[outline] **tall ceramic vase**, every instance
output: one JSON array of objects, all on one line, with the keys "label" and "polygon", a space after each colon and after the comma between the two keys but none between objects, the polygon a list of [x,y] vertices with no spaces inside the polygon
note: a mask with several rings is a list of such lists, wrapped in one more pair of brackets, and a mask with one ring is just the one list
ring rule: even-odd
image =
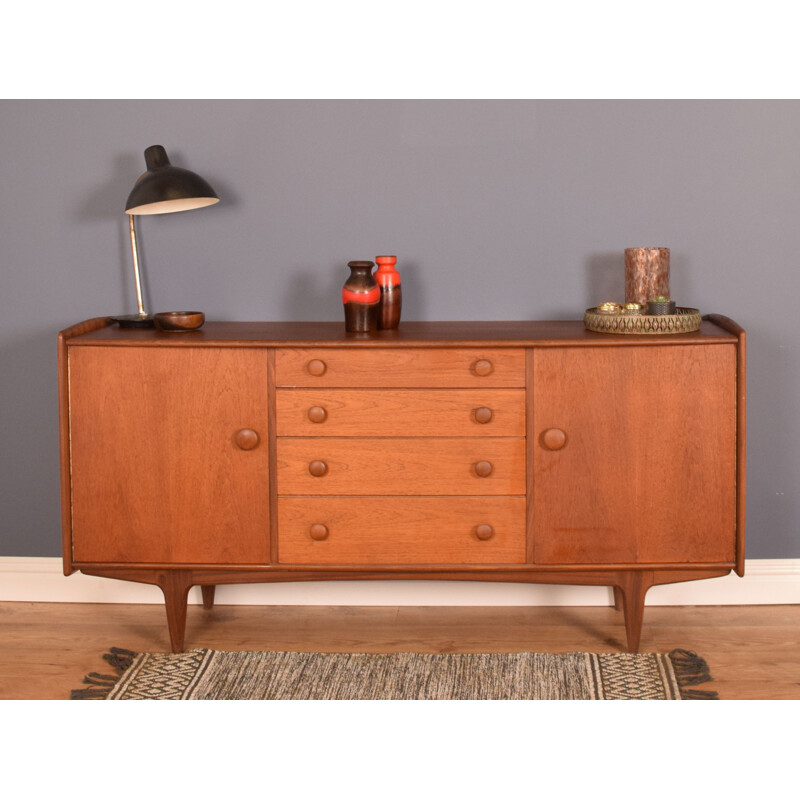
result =
[{"label": "tall ceramic vase", "polygon": [[397,260],[396,256],[383,255],[375,257],[379,268],[373,275],[381,291],[381,299],[377,326],[381,329],[398,329],[401,314],[402,302],[402,295],[401,278],[395,267]]},{"label": "tall ceramic vase", "polygon": [[342,291],[342,297],[345,315],[345,327],[347,332],[367,332],[376,330],[378,325],[378,314],[381,294],[380,289],[372,275],[373,261],[352,261],[348,263],[351,273],[344,285]]}]

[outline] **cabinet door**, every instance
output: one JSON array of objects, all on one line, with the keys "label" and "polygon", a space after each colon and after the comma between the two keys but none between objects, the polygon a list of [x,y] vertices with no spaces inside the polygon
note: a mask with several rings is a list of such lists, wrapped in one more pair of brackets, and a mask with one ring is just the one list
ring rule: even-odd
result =
[{"label": "cabinet door", "polygon": [[532,439],[534,562],[543,564],[709,563],[735,561],[735,410],[736,354],[734,345],[640,346],[537,349],[534,354],[532,411],[534,435]]},{"label": "cabinet door", "polygon": [[267,352],[259,349],[179,347],[125,347],[71,347],[69,353],[69,384],[73,551],[75,562],[170,564],[255,564],[269,561]]}]

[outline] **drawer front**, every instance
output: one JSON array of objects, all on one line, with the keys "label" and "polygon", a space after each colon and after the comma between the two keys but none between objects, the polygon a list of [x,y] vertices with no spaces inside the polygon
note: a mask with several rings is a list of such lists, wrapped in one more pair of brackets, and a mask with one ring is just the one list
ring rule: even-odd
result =
[{"label": "drawer front", "polygon": [[464,390],[460,389],[421,390],[279,389],[277,393],[277,436],[405,436],[420,437],[443,436],[482,437],[525,436],[525,391],[521,389]]},{"label": "drawer front", "polygon": [[278,500],[278,557],[281,564],[464,564],[525,563],[525,499],[521,497],[478,497],[436,498],[427,497],[285,498]]},{"label": "drawer front", "polygon": [[350,439],[338,438],[278,438],[277,443],[277,491],[282,495],[525,495],[525,440],[520,438],[383,439],[377,438]]},{"label": "drawer front", "polygon": [[276,385],[288,387],[421,388],[434,387],[512,387],[521,388],[525,386],[525,358],[523,349],[435,348],[358,349],[354,348],[281,348],[276,351]]}]

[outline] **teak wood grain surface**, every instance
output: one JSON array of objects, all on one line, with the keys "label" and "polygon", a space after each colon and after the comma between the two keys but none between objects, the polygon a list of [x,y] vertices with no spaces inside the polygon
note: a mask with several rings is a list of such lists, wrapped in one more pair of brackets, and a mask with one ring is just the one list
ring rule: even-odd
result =
[{"label": "teak wood grain surface", "polygon": [[[682,349],[621,347],[599,351],[567,351],[555,348],[535,352],[532,408],[537,439],[534,445],[534,562],[544,564],[647,562],[733,562],[735,557],[736,409],[735,348],[690,345]],[[565,444],[555,451],[548,448],[545,437],[550,430],[564,431]]]},{"label": "teak wood grain surface", "polygon": [[200,347],[205,346],[260,347],[343,348],[349,350],[371,350],[378,347],[393,350],[410,348],[435,350],[444,347],[485,347],[489,349],[513,347],[582,346],[613,347],[623,345],[650,346],[677,346],[693,343],[709,344],[735,341],[743,330],[736,323],[720,315],[712,314],[705,318],[697,332],[661,336],[604,334],[588,331],[581,320],[532,321],[404,321],[399,329],[375,331],[368,334],[346,333],[340,322],[249,322],[207,321],[201,329],[179,335],[144,329],[124,329],[112,324],[108,318],[97,318],[102,326],[88,329],[81,323],[69,329],[69,338],[80,336],[80,346],[109,346]]},{"label": "teak wood grain surface", "polygon": [[[356,498],[356,503],[344,497],[281,497],[278,501],[279,534],[278,559],[282,564],[478,564],[525,563],[525,497],[400,497],[372,496]],[[316,540],[308,534],[313,525],[324,526],[323,538]]]},{"label": "teak wood grain surface", "polygon": [[172,648],[183,649],[188,589],[200,584],[206,608],[212,608],[215,584],[282,580],[415,579],[548,582],[613,586],[626,626],[629,650],[638,649],[646,594],[651,585],[742,572],[744,552],[745,332],[728,318],[712,314],[696,333],[665,336],[612,336],[588,332],[580,322],[408,322],[398,330],[351,336],[338,323],[207,323],[201,330],[179,335],[139,329],[119,329],[105,317],[78,324],[58,335],[65,570],[159,585],[164,593]]},{"label": "teak wood grain surface", "polygon": [[[438,495],[525,495],[525,440],[521,438],[398,438],[388,442],[381,438],[331,438],[279,438],[277,444],[277,489],[279,495],[361,495],[365,494]],[[317,476],[311,472],[313,462],[325,464],[325,473]]]},{"label": "teak wood grain surface", "polygon": [[471,348],[450,347],[446,349],[436,350],[414,347],[397,350],[374,348],[355,351],[343,348],[318,349],[314,348],[279,348],[276,352],[276,384],[280,387],[357,387],[361,388],[470,387],[525,387],[524,349],[500,349],[483,347]]},{"label": "teak wood grain surface", "polygon": [[[73,558],[78,562],[257,564],[269,562],[268,459],[267,455],[266,354],[258,350],[193,349],[189,350],[133,348],[74,348],[70,355],[70,438],[71,442]],[[262,443],[249,451],[237,446],[236,436],[242,429],[256,432]]]},{"label": "teak wood grain surface", "polygon": [[282,389],[277,389],[277,435],[315,437],[333,436],[368,437],[470,437],[525,436],[526,397],[524,389],[375,389],[363,390],[341,389]]}]

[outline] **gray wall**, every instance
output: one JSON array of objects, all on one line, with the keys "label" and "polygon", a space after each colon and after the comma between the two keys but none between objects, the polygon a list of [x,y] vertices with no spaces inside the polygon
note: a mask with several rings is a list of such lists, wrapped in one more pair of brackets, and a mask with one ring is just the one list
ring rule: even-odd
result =
[{"label": "gray wall", "polygon": [[0,327],[2,556],[54,556],[60,553],[56,372],[56,332],[86,317],[135,311],[124,202],[143,166],[142,150],[150,144],[164,144],[174,164],[202,173],[223,198],[214,208],[141,220],[140,233],[150,310],[200,308],[211,318],[244,320],[341,319],[340,289],[349,259],[371,259],[380,252],[396,252],[404,282],[404,319],[578,319],[588,305],[623,296],[623,249],[630,246],[669,246],[672,253],[672,293],[680,303],[731,316],[748,330],[748,558],[800,558],[798,389],[800,374],[794,304],[799,293],[796,234],[800,202],[800,102],[749,101],[0,101],[0,164],[2,275]]}]

